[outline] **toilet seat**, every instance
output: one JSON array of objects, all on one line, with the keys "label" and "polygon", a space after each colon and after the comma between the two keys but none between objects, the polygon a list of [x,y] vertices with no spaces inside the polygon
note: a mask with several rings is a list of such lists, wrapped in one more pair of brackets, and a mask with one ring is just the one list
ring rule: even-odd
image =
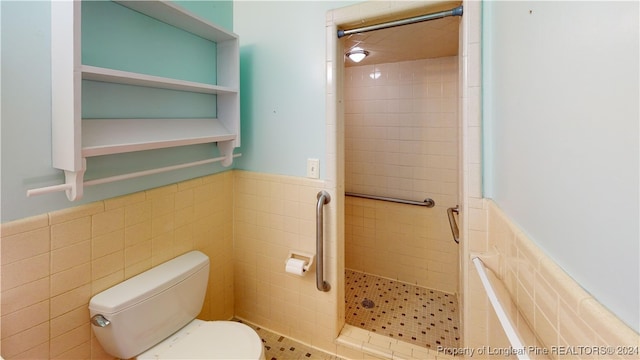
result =
[{"label": "toilet seat", "polygon": [[253,359],[257,360],[264,359],[263,345],[261,339],[253,329],[242,323],[231,321],[205,321],[196,319],[163,341],[138,356],[137,359]]}]

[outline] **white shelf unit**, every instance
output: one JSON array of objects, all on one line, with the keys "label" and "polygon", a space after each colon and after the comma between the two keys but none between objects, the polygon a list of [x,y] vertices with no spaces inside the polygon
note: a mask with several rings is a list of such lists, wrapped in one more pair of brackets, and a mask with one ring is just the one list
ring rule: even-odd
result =
[{"label": "white shelf unit", "polygon": [[[233,160],[233,148],[240,146],[239,74],[239,37],[165,0],[139,1],[114,1],[119,4],[153,18],[216,43],[216,67],[217,85],[181,80],[81,64],[81,1],[51,1],[52,91],[52,141],[53,167],[65,171],[65,184],[30,190],[29,195],[65,190],[69,199],[73,201],[82,197],[87,157],[206,143],[216,143],[220,151],[222,166],[230,166]],[[217,118],[203,119],[81,119],[81,93],[82,80],[87,80],[217,95]],[[202,162],[193,162],[194,166]]]}]

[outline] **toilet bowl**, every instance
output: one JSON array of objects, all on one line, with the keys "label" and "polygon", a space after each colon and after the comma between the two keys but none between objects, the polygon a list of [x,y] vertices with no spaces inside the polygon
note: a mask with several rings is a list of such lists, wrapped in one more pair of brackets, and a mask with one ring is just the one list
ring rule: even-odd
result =
[{"label": "toilet bowl", "polygon": [[192,251],[142,273],[96,295],[90,300],[89,307],[92,327],[97,339],[107,353],[121,359],[135,358],[140,359],[247,359],[264,360],[264,350],[261,339],[252,328],[242,323],[231,321],[206,321],[195,319],[201,310],[207,288],[209,269],[209,257],[198,251]]}]

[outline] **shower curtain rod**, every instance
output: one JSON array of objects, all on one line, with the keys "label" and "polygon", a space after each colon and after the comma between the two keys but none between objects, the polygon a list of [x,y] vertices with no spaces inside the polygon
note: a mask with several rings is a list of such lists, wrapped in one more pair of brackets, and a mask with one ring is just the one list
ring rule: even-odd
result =
[{"label": "shower curtain rod", "polygon": [[419,16],[415,17],[397,20],[385,23],[378,24],[347,30],[338,30],[337,33],[338,38],[341,38],[347,35],[377,30],[420,22],[438,19],[451,16],[463,16],[463,6],[458,6],[458,7],[448,10]]}]

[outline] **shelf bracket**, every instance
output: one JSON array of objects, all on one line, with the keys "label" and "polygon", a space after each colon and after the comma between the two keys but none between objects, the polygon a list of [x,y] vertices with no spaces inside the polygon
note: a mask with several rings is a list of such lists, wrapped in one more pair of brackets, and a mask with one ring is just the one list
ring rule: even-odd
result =
[{"label": "shelf bracket", "polygon": [[86,169],[86,158],[82,158],[82,168],[76,171],[71,171],[65,170],[65,183],[70,186],[65,190],[67,197],[70,201],[80,200],[83,196],[84,176]]},{"label": "shelf bracket", "polygon": [[220,154],[225,159],[221,161],[221,165],[225,167],[227,167],[231,165],[233,161],[234,153],[233,155],[234,143],[231,139],[231,141],[221,141],[217,142],[217,146],[219,150]]},{"label": "shelf bracket", "polygon": [[83,195],[83,185],[84,169],[79,171],[65,171],[66,185],[69,185],[65,191],[68,200],[73,201],[81,199]]}]

